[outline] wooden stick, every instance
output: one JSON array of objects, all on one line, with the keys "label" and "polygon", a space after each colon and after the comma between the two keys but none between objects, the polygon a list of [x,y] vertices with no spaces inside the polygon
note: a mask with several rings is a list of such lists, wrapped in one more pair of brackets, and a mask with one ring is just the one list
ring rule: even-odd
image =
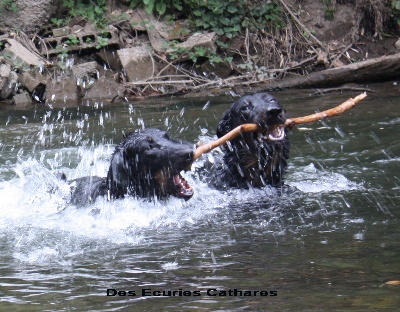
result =
[{"label": "wooden stick", "polygon": [[349,99],[343,103],[333,108],[320,112],[306,116],[299,117],[287,119],[284,125],[286,127],[292,128],[294,126],[300,124],[309,123],[321,120],[325,118],[336,116],[341,114],[345,111],[355,106],[359,102],[367,96],[366,92],[365,92],[353,98]]},{"label": "wooden stick", "polygon": [[243,132],[254,132],[260,130],[260,127],[256,124],[242,124],[218,139],[212,142],[200,146],[195,150],[193,158],[195,160],[201,156],[202,154],[210,152],[213,149],[227,142],[228,141],[233,139]]},{"label": "wooden stick", "polygon": [[[292,128],[296,125],[317,121],[326,118],[336,116],[355,106],[359,102],[367,96],[366,92],[365,92],[353,98],[351,98],[339,105],[333,108],[317,113],[306,116],[299,117],[287,119],[283,126],[288,128]],[[207,144],[202,145],[197,148],[194,153],[193,160],[197,159],[202,155],[209,152],[213,149],[235,138],[239,135],[244,132],[254,132],[262,130],[260,126],[256,124],[242,124],[229,132],[220,138],[214,141]]]}]

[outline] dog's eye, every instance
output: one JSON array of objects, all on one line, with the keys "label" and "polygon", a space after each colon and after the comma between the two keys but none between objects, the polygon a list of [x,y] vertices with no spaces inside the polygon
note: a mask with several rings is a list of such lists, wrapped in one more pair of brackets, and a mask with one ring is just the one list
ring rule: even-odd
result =
[{"label": "dog's eye", "polygon": [[152,143],[154,143],[154,141],[152,137],[147,137],[147,142]]},{"label": "dog's eye", "polygon": [[244,111],[248,111],[250,108],[250,106],[248,105],[246,105],[241,108],[242,113]]}]

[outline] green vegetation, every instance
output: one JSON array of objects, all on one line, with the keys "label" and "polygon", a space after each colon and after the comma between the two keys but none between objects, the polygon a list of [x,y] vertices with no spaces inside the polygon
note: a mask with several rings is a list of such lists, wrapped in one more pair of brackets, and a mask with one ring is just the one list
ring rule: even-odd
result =
[{"label": "green vegetation", "polygon": [[392,5],[392,11],[398,25],[400,26],[400,0],[392,0],[391,7]]},{"label": "green vegetation", "polygon": [[97,42],[96,49],[101,49],[102,47],[106,47],[108,44],[108,38],[106,37],[98,36],[97,38]]},{"label": "green vegetation", "polygon": [[212,63],[219,63],[224,61],[228,62],[232,62],[232,57],[222,57],[216,54],[216,52],[204,47],[196,47],[192,50],[188,50],[187,48],[176,46],[177,42],[173,41],[169,46],[170,51],[169,55],[172,60],[178,60],[182,55],[187,55],[190,60],[194,63],[198,63],[197,62],[199,58],[204,58],[208,59]]},{"label": "green vegetation", "polygon": [[[188,18],[194,31],[212,31],[220,35],[230,38],[237,36],[244,28],[262,29],[265,30],[268,28],[273,29],[282,25],[282,11],[280,7],[273,2],[261,1],[235,0],[130,0],[130,6],[134,8],[139,7],[143,7],[149,13],[174,16],[179,15]],[[107,22],[105,15],[107,0],[99,0],[95,2],[88,0],[62,0],[63,6],[67,8],[69,17],[80,16],[94,23],[99,27],[105,26]],[[58,26],[62,25],[63,20],[54,18],[51,21]]]},{"label": "green vegetation", "polygon": [[169,14],[177,13],[182,14],[190,19],[192,27],[195,31],[204,30],[212,31],[218,34],[231,38],[237,35],[245,28],[265,29],[267,26],[273,28],[282,26],[281,10],[279,6],[273,2],[261,1],[232,0],[158,0],[131,0],[131,7],[141,6],[145,8],[148,13]]},{"label": "green vegetation", "polygon": [[332,0],[323,0],[323,2],[325,9],[325,18],[328,20],[333,20],[334,16],[335,9],[334,6],[334,2],[333,4]]},{"label": "green vegetation", "polygon": [[[275,2],[271,1],[253,0],[254,1],[241,0],[131,0],[129,3],[132,8],[144,8],[149,13],[166,16],[173,20],[177,17],[181,18],[185,18],[189,20],[189,26],[192,31],[212,31],[219,35],[221,40],[216,43],[222,48],[227,48],[229,40],[240,34],[244,29],[257,30],[272,32],[283,25],[282,10]],[[106,17],[106,10],[107,0],[99,0],[95,2],[90,0],[59,0],[68,11],[67,18],[52,18],[51,22],[59,27],[66,24],[70,19],[76,16],[80,16],[88,20],[94,24],[100,29],[106,26],[109,22]],[[169,45],[174,51],[174,56],[177,60],[182,54],[187,54],[192,61],[196,63],[199,58],[207,58],[212,62],[231,61],[231,58],[223,58],[213,51],[208,51],[199,47],[193,51],[182,51],[178,48],[174,49],[174,42],[170,42]],[[97,39],[97,50],[107,45],[109,40],[100,36]],[[75,44],[74,38],[69,38],[68,44]],[[183,32],[190,32],[183,29]]]},{"label": "green vegetation", "polygon": [[181,3],[185,1],[177,0],[131,0],[130,3],[131,7],[143,6],[149,14],[150,13],[157,13],[160,15],[162,15],[169,11],[176,9],[181,11],[183,7]]},{"label": "green vegetation", "polygon": [[4,10],[9,11],[11,11],[15,12],[19,9],[15,1],[11,0],[0,0],[0,14],[2,14]]},{"label": "green vegetation", "polygon": [[78,45],[80,42],[76,35],[72,34],[68,37],[68,39],[65,43],[72,46],[73,45]]},{"label": "green vegetation", "polygon": [[[62,0],[62,5],[68,9],[68,13],[70,17],[79,16],[88,20],[94,23],[97,27],[102,28],[107,25],[108,21],[105,17],[106,6],[107,4],[107,0],[99,0],[95,1],[87,0]],[[55,18],[52,22],[57,21]]]}]

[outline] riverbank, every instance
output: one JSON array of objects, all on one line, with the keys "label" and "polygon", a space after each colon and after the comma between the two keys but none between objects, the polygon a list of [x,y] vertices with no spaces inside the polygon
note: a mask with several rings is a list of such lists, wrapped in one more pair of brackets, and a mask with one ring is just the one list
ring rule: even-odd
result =
[{"label": "riverbank", "polygon": [[[167,95],[210,95],[231,92],[242,94],[258,91],[297,88],[321,88],[336,87],[349,88],[348,83],[370,83],[397,79],[398,47],[398,28],[383,29],[378,22],[378,16],[371,14],[360,17],[362,5],[351,1],[340,4],[335,2],[332,16],[327,16],[327,9],[322,2],[308,1],[279,1],[274,2],[284,14],[284,26],[275,29],[274,33],[246,28],[241,34],[230,39],[209,31],[193,32],[188,25],[188,20],[158,18],[142,9],[132,9],[122,4],[108,8],[108,25],[100,29],[84,18],[75,17],[62,27],[46,23],[31,32],[15,31],[1,27],[0,42],[0,101],[17,106],[73,101],[79,104],[90,100],[113,101],[124,99],[136,100]],[[388,22],[392,17],[386,12],[383,16]],[[369,7],[364,7],[366,13]]]}]

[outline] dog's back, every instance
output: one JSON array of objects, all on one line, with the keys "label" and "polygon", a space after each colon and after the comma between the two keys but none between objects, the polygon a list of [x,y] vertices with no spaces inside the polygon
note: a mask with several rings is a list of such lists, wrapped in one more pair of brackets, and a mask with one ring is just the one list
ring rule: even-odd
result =
[{"label": "dog's back", "polygon": [[84,206],[92,203],[96,200],[98,196],[108,196],[108,189],[106,185],[106,178],[102,177],[94,176],[84,177],[80,178],[70,181],[71,189],[71,204],[78,206]]}]

